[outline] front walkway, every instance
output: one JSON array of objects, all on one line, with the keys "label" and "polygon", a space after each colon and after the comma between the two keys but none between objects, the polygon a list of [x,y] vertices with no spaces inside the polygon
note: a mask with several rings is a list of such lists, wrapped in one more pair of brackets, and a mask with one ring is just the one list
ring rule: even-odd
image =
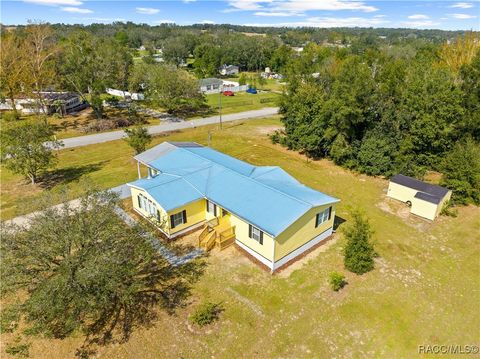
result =
[{"label": "front walkway", "polygon": [[[201,256],[205,253],[202,249],[198,248],[193,250],[189,252],[183,256],[178,256],[165,246],[156,238],[149,232],[145,232],[144,235],[150,242],[169,263],[174,267],[179,266],[185,264],[194,259]],[[131,227],[136,224],[136,220],[125,211],[117,206],[115,209],[116,214],[129,226]]]}]

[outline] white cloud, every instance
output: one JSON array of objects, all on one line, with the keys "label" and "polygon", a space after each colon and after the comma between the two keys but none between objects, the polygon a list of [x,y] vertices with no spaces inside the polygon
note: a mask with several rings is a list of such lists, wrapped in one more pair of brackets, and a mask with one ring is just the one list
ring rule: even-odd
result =
[{"label": "white cloud", "polygon": [[160,10],[155,8],[141,7],[137,7],[136,10],[137,13],[141,14],[150,15],[154,15],[160,12]]},{"label": "white cloud", "polygon": [[459,2],[449,6],[452,8],[459,8],[466,9],[474,7],[472,3],[463,2]]},{"label": "white cloud", "polygon": [[454,14],[448,14],[451,15],[453,18],[458,19],[471,19],[476,18],[476,16],[467,14],[456,13]]},{"label": "white cloud", "polygon": [[24,2],[33,3],[41,5],[57,6],[61,5],[74,6],[82,5],[83,3],[82,1],[76,0],[24,0]]},{"label": "white cloud", "polygon": [[86,18],[79,18],[79,20],[89,21],[93,22],[104,23],[123,22],[127,21],[123,18],[110,18],[92,17],[88,17]]},{"label": "white cloud", "polygon": [[434,26],[439,25],[439,22],[435,22],[431,20],[421,20],[417,21],[408,21],[399,23],[404,27],[413,28],[433,28]]},{"label": "white cloud", "polygon": [[202,19],[201,24],[215,24],[215,22],[211,20],[203,20]]},{"label": "white cloud", "polygon": [[245,24],[243,25],[250,26],[281,27],[319,27],[323,28],[340,27],[379,27],[384,25],[390,22],[390,21],[377,18],[347,17],[349,18],[323,17],[312,17],[302,21],[293,22],[273,23],[265,23]]},{"label": "white cloud", "polygon": [[416,14],[408,16],[409,19],[418,20],[430,19],[429,18],[429,16],[421,14]]},{"label": "white cloud", "polygon": [[159,20],[155,21],[155,23],[160,24],[174,24],[175,22],[174,20],[168,19],[161,19],[163,20]]},{"label": "white cloud", "polygon": [[373,6],[366,5],[364,1],[350,0],[267,0],[228,0],[230,8],[223,12],[242,11],[256,11],[263,14],[257,16],[266,16],[266,12],[282,14],[276,16],[289,16],[283,14],[296,15],[301,14],[307,11],[329,11],[352,10],[367,12],[377,11],[379,9]]},{"label": "white cloud", "polygon": [[73,13],[86,14],[93,13],[93,11],[89,9],[84,8],[72,7],[61,7],[61,10],[67,12]]},{"label": "white cloud", "polygon": [[290,12],[277,12],[259,11],[254,13],[255,16],[277,17],[282,17],[297,16],[302,15]]},{"label": "white cloud", "polygon": [[189,3],[194,2],[197,0],[183,0],[184,3]]}]

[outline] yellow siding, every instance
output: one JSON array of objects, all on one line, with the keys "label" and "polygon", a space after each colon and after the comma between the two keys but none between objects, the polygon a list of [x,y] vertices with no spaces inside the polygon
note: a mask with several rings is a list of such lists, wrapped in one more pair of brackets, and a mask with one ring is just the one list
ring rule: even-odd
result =
[{"label": "yellow siding", "polygon": [[[140,193],[153,202],[160,213],[161,222],[159,223],[159,227],[166,233],[170,235],[174,234],[193,225],[197,224],[205,220],[205,200],[203,199],[199,200],[178,208],[167,213],[149,194],[144,191],[131,187],[132,199],[133,207],[147,218],[151,218],[150,214],[138,207],[138,202],[137,195]],[[170,228],[170,215],[183,211],[186,210],[187,218],[187,223],[177,226],[173,229]]]},{"label": "yellow siding", "polygon": [[439,206],[433,203],[416,198],[415,197],[412,201],[411,213],[428,219],[433,220],[435,219],[436,215],[437,208],[439,208]]},{"label": "yellow siding", "polygon": [[187,223],[182,224],[170,230],[170,223],[168,223],[169,231],[169,234],[173,234],[178,232],[191,226],[199,223],[205,220],[205,199],[199,200],[178,208],[172,211],[168,212],[168,222],[170,222],[170,215],[181,212],[186,209]]},{"label": "yellow siding", "polygon": [[146,192],[130,186],[131,191],[133,208],[140,213],[146,217],[155,221],[155,219],[152,219],[150,214],[143,209],[139,207],[138,202],[138,195],[141,194],[152,201],[156,207],[160,212],[161,222],[156,224],[166,233],[169,233],[169,225],[168,216],[164,209],[158,205],[156,201]]},{"label": "yellow siding", "polygon": [[409,201],[412,202],[414,197],[418,191],[414,189],[412,189],[396,183],[390,182],[387,194],[389,197],[405,202]]},{"label": "yellow siding", "polygon": [[230,222],[232,226],[235,226],[235,236],[237,240],[271,262],[273,259],[273,248],[274,242],[272,237],[265,233],[263,235],[263,244],[261,244],[255,240],[249,237],[249,224],[233,214],[230,214]]},{"label": "yellow siding", "polygon": [[[313,208],[301,217],[277,237],[274,239],[276,240],[275,247],[275,261],[279,260],[301,246],[319,235],[333,226],[335,215],[335,205],[326,205],[314,208]],[[332,206],[332,210],[330,220],[326,221],[315,228],[316,214],[321,212],[331,206]]]}]

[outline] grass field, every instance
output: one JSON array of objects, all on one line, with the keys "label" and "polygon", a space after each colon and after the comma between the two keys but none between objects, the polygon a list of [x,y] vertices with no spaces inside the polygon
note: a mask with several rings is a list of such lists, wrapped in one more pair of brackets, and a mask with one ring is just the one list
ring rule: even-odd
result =
[{"label": "grass field", "polygon": [[[461,207],[457,218],[441,217],[433,223],[409,216],[404,206],[384,199],[387,181],[353,173],[338,167],[326,160],[308,161],[302,156],[270,143],[267,134],[281,125],[275,118],[228,124],[223,131],[214,131],[211,144],[214,148],[256,165],[278,165],[306,184],[341,199],[337,215],[345,220],[332,240],[282,272],[273,276],[249,261],[233,247],[221,252],[214,251],[206,260],[208,265],[205,273],[194,287],[190,303],[172,316],[160,312],[156,324],[148,328],[138,328],[128,342],[99,348],[99,358],[320,358],[324,357],[351,358],[375,357],[388,358],[411,358],[418,355],[418,345],[437,344],[480,344],[480,293],[478,289],[480,284],[480,207]],[[79,177],[89,176],[105,188],[135,178],[136,167],[131,158],[131,151],[122,141],[118,141],[60,152],[60,169],[94,167]],[[375,247],[379,255],[374,270],[361,277],[344,271],[342,259],[343,238],[341,227],[348,225],[352,208],[361,208],[368,216],[374,231]],[[72,357],[83,340],[81,336],[60,340],[22,336],[22,340],[31,344],[30,355],[37,358]],[[187,319],[198,304],[208,300],[221,303],[225,309],[218,322],[203,329],[191,325]],[[2,211],[12,214],[15,204],[27,196],[29,185],[18,185],[19,177],[2,172]],[[166,140],[196,141],[206,145],[208,127],[175,133],[154,139],[156,143]],[[333,271],[346,273],[348,284],[341,292],[333,292],[328,285],[328,274]],[[2,343],[11,343],[18,334],[2,334]]]},{"label": "grass field", "polygon": [[[255,95],[249,94],[245,92],[235,93],[235,96],[222,96],[221,100],[222,106],[222,114],[227,114],[260,109],[266,107],[274,107],[278,105],[279,94],[268,92],[260,92]],[[206,95],[208,104],[212,109],[214,114],[218,113],[220,102],[220,94],[212,94],[210,95]]]}]

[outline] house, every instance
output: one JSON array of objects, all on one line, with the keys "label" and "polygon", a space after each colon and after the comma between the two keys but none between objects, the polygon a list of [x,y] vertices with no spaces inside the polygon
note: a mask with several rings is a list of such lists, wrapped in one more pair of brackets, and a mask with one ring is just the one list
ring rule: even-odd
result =
[{"label": "house", "polygon": [[219,71],[221,75],[225,76],[228,75],[237,75],[239,72],[239,67],[234,65],[229,65],[223,64],[225,65],[221,66]]},{"label": "house", "polygon": [[421,217],[426,218],[433,221],[440,213],[444,205],[451,199],[452,191],[442,187],[424,182],[404,175],[399,174],[392,177],[389,184],[387,195],[389,197],[403,202],[409,205],[411,208],[410,212]]},{"label": "house", "polygon": [[[336,205],[340,200],[305,186],[279,167],[269,166],[254,166],[204,146],[190,142],[165,142],[136,156],[139,179],[128,184],[131,190],[134,210],[157,225],[167,238],[174,238],[203,227],[198,239],[199,246],[207,250],[216,246],[221,249],[232,244],[267,267],[273,272],[328,238],[332,234]],[[140,164],[148,167],[148,178],[141,178]]]},{"label": "house", "polygon": [[[80,97],[78,94],[71,92],[40,92],[36,94],[40,97],[22,97],[14,100],[16,109],[20,111],[24,114],[44,113],[48,115],[55,113],[59,113],[63,115],[82,110],[88,106]],[[5,103],[4,109],[13,109],[11,101],[7,99]]]},{"label": "house", "polygon": [[203,92],[220,92],[220,88],[224,82],[220,79],[214,78],[205,78],[207,79],[202,79],[199,81],[200,87],[200,91]]},{"label": "house", "polygon": [[111,94],[109,95],[120,97],[127,100],[131,100],[140,101],[145,99],[145,98],[143,93],[133,93],[116,89],[110,88],[106,88],[106,93]]},{"label": "house", "polygon": [[239,85],[238,82],[223,80],[215,78],[207,78],[199,80],[200,91],[206,94],[212,94],[227,90],[234,92],[246,91],[248,87],[245,85]]}]

